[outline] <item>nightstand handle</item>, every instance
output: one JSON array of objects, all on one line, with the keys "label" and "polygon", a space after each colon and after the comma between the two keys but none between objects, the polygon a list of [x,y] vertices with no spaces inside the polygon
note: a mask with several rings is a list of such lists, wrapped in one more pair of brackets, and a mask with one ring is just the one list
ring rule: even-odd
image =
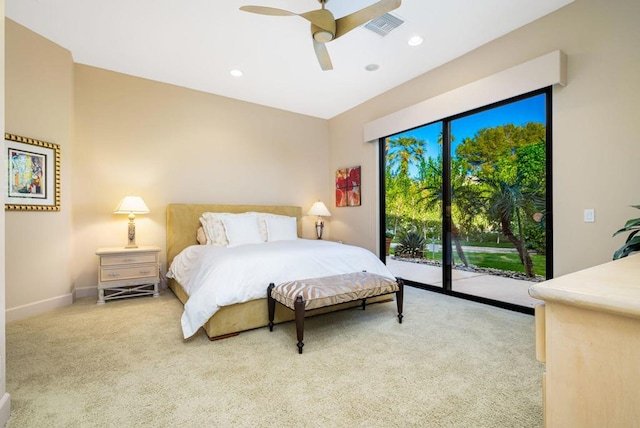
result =
[{"label": "nightstand handle", "polygon": [[107,275],[110,277],[116,277],[120,276],[120,273],[114,272],[110,273]]},{"label": "nightstand handle", "polygon": [[151,273],[151,270],[147,270],[149,269],[145,270],[141,270],[140,273],[143,274],[147,274]]},{"label": "nightstand handle", "polygon": [[131,262],[136,260],[133,258],[126,258],[122,260],[125,262]]}]

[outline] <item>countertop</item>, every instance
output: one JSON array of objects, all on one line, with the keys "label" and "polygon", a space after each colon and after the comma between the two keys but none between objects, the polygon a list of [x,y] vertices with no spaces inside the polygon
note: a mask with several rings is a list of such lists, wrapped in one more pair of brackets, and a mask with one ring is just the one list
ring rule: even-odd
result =
[{"label": "countertop", "polygon": [[529,294],[533,297],[549,302],[555,302],[637,318],[640,318],[640,254],[635,254],[630,256],[543,282],[535,284],[529,288]]}]

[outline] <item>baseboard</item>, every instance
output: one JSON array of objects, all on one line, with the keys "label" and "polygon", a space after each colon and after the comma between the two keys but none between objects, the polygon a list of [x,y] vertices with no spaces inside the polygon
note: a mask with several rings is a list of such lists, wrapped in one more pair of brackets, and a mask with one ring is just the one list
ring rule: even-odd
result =
[{"label": "baseboard", "polygon": [[16,321],[47,312],[51,310],[71,305],[73,302],[73,297],[72,292],[64,295],[31,303],[29,304],[7,309],[5,313],[6,322]]},{"label": "baseboard", "polygon": [[10,394],[5,392],[0,399],[0,426],[5,427],[10,416]]},{"label": "baseboard", "polygon": [[92,286],[94,287],[88,287],[76,288],[74,291],[74,300],[78,298],[91,297],[96,297],[97,299],[98,291],[97,286]]}]

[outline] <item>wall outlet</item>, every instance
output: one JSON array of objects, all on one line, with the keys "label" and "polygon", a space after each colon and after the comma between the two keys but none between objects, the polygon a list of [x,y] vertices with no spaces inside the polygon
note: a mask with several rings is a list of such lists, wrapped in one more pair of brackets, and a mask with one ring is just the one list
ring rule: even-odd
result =
[{"label": "wall outlet", "polygon": [[584,222],[592,223],[595,222],[595,210],[593,209],[585,209],[584,212]]}]

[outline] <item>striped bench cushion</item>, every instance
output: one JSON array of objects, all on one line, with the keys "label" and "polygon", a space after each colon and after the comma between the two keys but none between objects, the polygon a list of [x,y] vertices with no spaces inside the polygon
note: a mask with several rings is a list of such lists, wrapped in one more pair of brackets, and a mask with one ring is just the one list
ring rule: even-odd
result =
[{"label": "striped bench cushion", "polygon": [[368,272],[357,272],[347,274],[291,281],[280,284],[274,287],[271,293],[272,298],[289,308],[294,309],[297,296],[302,296],[305,303],[305,310],[309,310],[386,294],[398,291],[398,285],[396,280]]}]

